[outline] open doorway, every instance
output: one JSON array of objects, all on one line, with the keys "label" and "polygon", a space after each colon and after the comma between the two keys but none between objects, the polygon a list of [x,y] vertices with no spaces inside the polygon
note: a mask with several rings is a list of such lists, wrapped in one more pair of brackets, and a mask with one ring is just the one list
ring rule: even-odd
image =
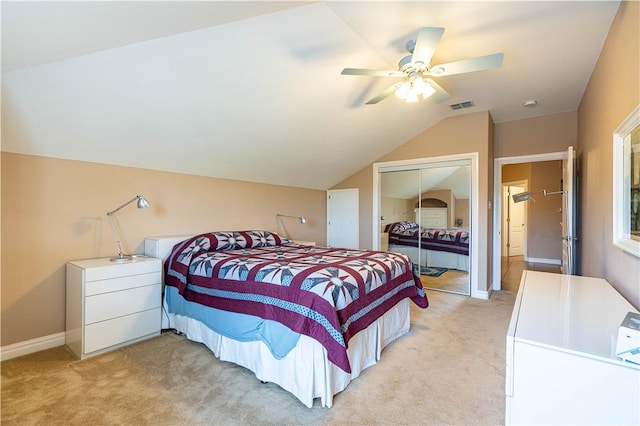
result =
[{"label": "open doorway", "polygon": [[[573,216],[574,194],[572,183],[574,178],[568,179],[565,175],[566,163],[573,163],[573,151],[570,147],[566,152],[544,154],[496,159],[494,163],[494,198],[495,202],[494,217],[494,237],[492,290],[500,290],[503,276],[510,264],[508,260],[517,257],[510,253],[505,253],[505,210],[509,208],[509,196],[504,188],[511,183],[515,186],[522,181],[526,181],[528,188],[522,192],[529,192],[536,194],[519,203],[524,207],[525,224],[524,229],[524,245],[520,263],[525,262],[555,269],[560,269],[560,265],[572,264],[565,259],[565,241],[568,235],[574,236],[573,230],[565,225],[568,213]],[[546,196],[549,191],[555,191],[562,195]],[[514,187],[511,192],[518,191]]]}]

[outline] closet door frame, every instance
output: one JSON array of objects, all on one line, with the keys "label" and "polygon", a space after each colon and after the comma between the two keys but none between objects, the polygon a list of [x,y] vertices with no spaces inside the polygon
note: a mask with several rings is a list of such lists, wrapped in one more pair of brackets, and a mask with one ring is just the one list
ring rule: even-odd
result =
[{"label": "closet door frame", "polygon": [[478,287],[478,264],[477,259],[479,244],[478,238],[474,236],[474,232],[479,229],[479,173],[478,168],[479,156],[477,152],[450,155],[373,163],[373,183],[372,240],[374,250],[379,250],[381,233],[380,218],[380,209],[381,201],[380,174],[386,172],[412,170],[426,168],[469,165],[471,169],[470,195],[470,222],[469,226],[471,238],[470,268],[469,272],[470,280],[471,297],[486,299],[486,291],[480,291]]}]

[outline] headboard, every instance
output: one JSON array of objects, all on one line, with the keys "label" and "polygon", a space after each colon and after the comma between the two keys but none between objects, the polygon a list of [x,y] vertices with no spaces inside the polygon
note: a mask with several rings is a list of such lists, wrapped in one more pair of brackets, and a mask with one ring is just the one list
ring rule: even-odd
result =
[{"label": "headboard", "polygon": [[145,238],[144,251],[145,256],[153,257],[162,259],[164,261],[168,256],[173,248],[174,245],[189,238],[193,237],[193,235],[183,235],[181,236],[173,236],[151,237]]}]

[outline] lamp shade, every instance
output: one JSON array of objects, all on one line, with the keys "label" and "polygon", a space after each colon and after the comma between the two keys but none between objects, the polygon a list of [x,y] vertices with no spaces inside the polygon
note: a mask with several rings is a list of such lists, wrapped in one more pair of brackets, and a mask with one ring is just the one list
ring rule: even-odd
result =
[{"label": "lamp shade", "polygon": [[544,189],[540,191],[530,192],[525,192],[517,194],[515,194],[512,196],[514,203],[516,203],[526,201],[530,199],[535,202],[535,200],[533,197],[534,194],[542,193],[544,196],[551,195],[562,194],[565,192],[562,190],[551,192],[549,192],[545,189]]},{"label": "lamp shade", "polygon": [[517,194],[512,195],[512,196],[514,203],[518,203],[531,199],[533,199],[534,202],[536,200],[532,198],[533,193],[529,192],[525,192]]},{"label": "lamp shade", "polygon": [[417,80],[421,83],[418,83],[418,88],[421,92],[423,99],[425,99],[434,94],[436,90],[434,89],[432,85],[425,81],[421,78]]},{"label": "lamp shade", "polygon": [[410,82],[406,81],[395,91],[395,95],[401,99],[405,100],[409,94],[410,88],[411,90],[411,86]]},{"label": "lamp shade", "polygon": [[137,196],[138,201],[137,202],[137,207],[140,208],[145,208],[149,207],[149,202],[142,196]]}]

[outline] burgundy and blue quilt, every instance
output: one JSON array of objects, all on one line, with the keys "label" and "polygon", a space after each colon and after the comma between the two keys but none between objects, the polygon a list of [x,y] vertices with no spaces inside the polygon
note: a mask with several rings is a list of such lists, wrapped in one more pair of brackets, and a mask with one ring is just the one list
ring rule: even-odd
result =
[{"label": "burgundy and blue quilt", "polygon": [[351,372],[347,352],[347,346],[350,338],[368,326],[403,299],[410,298],[419,307],[428,308],[428,299],[419,279],[414,275],[412,262],[405,255],[385,252],[308,246],[298,245],[267,231],[233,231],[202,234],[175,245],[165,264],[166,285],[177,287],[180,294],[187,300],[219,309],[252,315],[282,323],[294,331],[314,338],[326,348],[329,360],[346,372]]}]

